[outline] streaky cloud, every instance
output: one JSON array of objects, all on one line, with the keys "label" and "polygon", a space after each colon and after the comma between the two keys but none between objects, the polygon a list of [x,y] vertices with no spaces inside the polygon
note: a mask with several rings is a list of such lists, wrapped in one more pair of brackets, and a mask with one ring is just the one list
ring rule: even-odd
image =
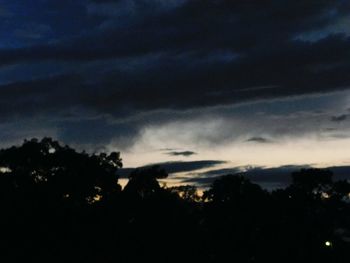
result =
[{"label": "streaky cloud", "polygon": [[333,116],[332,116],[331,120],[334,122],[340,122],[345,121],[348,117],[348,115],[346,114],[341,114],[343,115]]},{"label": "streaky cloud", "polygon": [[169,151],[171,152],[167,152],[166,154],[172,156],[181,156],[188,157],[194,155],[198,154],[197,153],[192,151]]},{"label": "streaky cloud", "polygon": [[[138,167],[138,168],[142,168],[157,165],[164,169],[170,174],[172,174],[184,172],[189,172],[206,168],[214,167],[218,165],[226,163],[225,161],[215,160],[201,160],[199,161],[192,161],[168,162],[158,163],[147,165],[142,167]],[[118,173],[121,177],[125,177],[136,168],[123,168],[119,170],[118,169]]]},{"label": "streaky cloud", "polygon": [[[183,183],[187,183],[196,185],[202,187],[209,187],[212,182],[219,177],[224,175],[231,174],[240,174],[245,176],[252,181],[270,189],[274,188],[273,186],[280,188],[286,187],[290,184],[292,179],[291,176],[292,172],[300,171],[300,169],[311,168],[313,165],[286,165],[272,168],[243,166],[229,168],[219,169],[213,169],[209,171],[204,172],[192,173],[192,178],[184,177],[180,177],[183,181]],[[325,168],[332,171],[336,180],[350,180],[350,166],[332,166]]]},{"label": "streaky cloud", "polygon": [[262,137],[252,137],[246,140],[248,142],[265,143],[271,143],[273,142],[269,139]]}]

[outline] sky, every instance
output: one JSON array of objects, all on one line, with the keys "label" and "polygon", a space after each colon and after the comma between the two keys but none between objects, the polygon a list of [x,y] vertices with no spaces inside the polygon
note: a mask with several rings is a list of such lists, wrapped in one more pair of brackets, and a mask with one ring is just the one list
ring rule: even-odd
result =
[{"label": "sky", "polygon": [[321,167],[350,165],[350,0],[166,0],[0,0],[0,148],[20,143],[26,138],[49,136],[78,149],[90,152],[121,151],[124,167],[134,167],[163,162],[176,175],[171,178],[174,182],[199,182],[225,172],[266,170],[280,168],[312,166]]}]

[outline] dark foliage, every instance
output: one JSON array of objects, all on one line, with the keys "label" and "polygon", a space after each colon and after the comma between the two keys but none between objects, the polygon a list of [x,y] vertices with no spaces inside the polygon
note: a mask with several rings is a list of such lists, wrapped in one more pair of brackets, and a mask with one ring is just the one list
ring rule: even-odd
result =
[{"label": "dark foliage", "polygon": [[0,220],[2,245],[0,257],[3,262],[114,262],[225,262],[350,262],[350,211],[349,202],[350,184],[346,181],[333,182],[331,172],[323,169],[306,169],[292,174],[293,182],[288,188],[267,192],[240,174],[224,176],[215,181],[211,187],[200,196],[195,186],[161,187],[156,179],[167,178],[167,172],[156,166],[136,170],[130,174],[128,183],[123,191],[118,183],[117,171],[122,165],[119,153],[93,155],[78,152],[51,139],[47,138],[40,141],[36,140],[25,141],[21,146],[0,150],[0,197],[1,215]]}]

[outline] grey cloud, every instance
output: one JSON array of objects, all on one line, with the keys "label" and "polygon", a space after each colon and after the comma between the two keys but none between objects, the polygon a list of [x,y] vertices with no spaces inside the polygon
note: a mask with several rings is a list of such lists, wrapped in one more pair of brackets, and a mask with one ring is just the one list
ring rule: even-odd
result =
[{"label": "grey cloud", "polygon": [[[217,165],[224,164],[225,162],[226,161],[212,160],[202,160],[200,161],[178,162],[172,162],[158,163],[145,166],[144,167],[155,165],[158,165],[163,168],[170,174],[178,173],[183,172],[188,172],[197,170],[205,168],[213,167]],[[119,170],[118,169],[118,174],[122,177],[127,177],[128,174],[136,168],[124,168]]]},{"label": "grey cloud", "polygon": [[190,182],[204,186],[209,186],[217,177],[222,176],[228,174],[241,174],[245,176],[255,183],[277,183],[286,186],[291,182],[290,174],[294,171],[300,170],[302,168],[306,168],[310,166],[296,166],[290,165],[288,166],[283,166],[275,168],[254,167],[244,166],[235,167],[222,169],[214,169],[210,171],[202,173],[193,174],[193,178],[188,179],[186,181]]},{"label": "grey cloud", "polygon": [[173,148],[162,148],[158,150],[162,151],[166,151],[164,152],[172,151],[176,151],[179,149]]},{"label": "grey cloud", "polygon": [[[278,41],[281,46],[287,39],[296,32],[319,27],[324,24],[331,23],[333,17],[327,14],[331,8],[336,12],[338,16],[342,16],[347,4],[342,1],[338,2],[328,0],[321,3],[313,0],[301,5],[289,0],[283,7],[275,1],[271,1],[271,6],[262,6],[259,1],[254,1],[248,5],[242,1],[222,1],[202,0],[200,1],[167,1],[177,8],[145,16],[148,9],[144,7],[151,5],[153,12],[157,6],[164,6],[163,1],[121,1],[125,2],[131,2],[142,7],[132,23],[126,23],[122,28],[116,23],[110,30],[94,31],[92,35],[84,36],[54,45],[43,45],[26,49],[6,50],[0,53],[1,63],[10,63],[14,61],[51,59],[80,60],[102,59],[106,57],[134,55],[150,52],[168,51],[172,50],[176,52],[197,51],[201,55],[214,50],[249,50],[260,45],[265,49],[270,42]],[[289,12],[295,11],[296,22],[291,18]],[[278,23],[283,24],[284,28],[275,26]],[[290,16],[285,16],[287,11]],[[118,21],[119,25],[124,21]]]},{"label": "grey cloud", "polygon": [[194,155],[198,154],[197,153],[192,151],[171,151],[166,153],[167,155],[176,156],[181,156],[188,157]]},{"label": "grey cloud", "polygon": [[[78,130],[89,125],[80,123],[75,126],[68,122],[62,122],[56,113],[67,113],[77,108],[101,116],[109,115],[117,121],[122,122],[136,116],[145,116],[129,125],[131,135],[138,136],[136,130],[147,124],[160,124],[167,121],[165,117],[157,119],[160,114],[152,112],[170,111],[168,120],[180,116],[178,112],[191,111],[226,105],[235,105],[292,96],[331,92],[348,89],[350,85],[349,71],[350,67],[350,38],[341,32],[329,33],[323,38],[316,41],[306,41],[294,37],[303,33],[324,28],[350,15],[348,1],[312,0],[303,2],[290,0],[281,5],[279,1],[272,0],[266,5],[257,0],[252,1],[206,0],[182,1],[130,1],[95,0],[91,1],[71,1],[66,6],[52,0],[38,6],[38,18],[28,16],[28,20],[47,25],[54,35],[33,44],[24,43],[0,47],[0,69],[8,72],[5,84],[1,84],[0,117],[7,120],[46,115],[47,119],[57,123],[65,140],[70,136],[79,141]],[[120,16],[117,10],[107,15],[86,12],[88,5],[105,5],[112,2],[119,4],[134,3],[133,15]],[[97,135],[106,139],[94,138],[93,133],[87,132],[86,140],[104,142],[110,142],[114,129],[122,130],[121,126],[112,125],[101,122],[91,130],[102,129]],[[254,136],[264,129],[272,130],[271,134],[290,134],[291,127],[274,124],[271,119],[268,128],[261,128],[256,125],[250,125],[259,130],[246,136]],[[53,69],[44,74],[24,74],[40,63],[49,63]],[[219,134],[226,140],[232,139],[233,124],[227,119],[227,129]],[[302,132],[309,129],[311,125],[300,122],[296,128]],[[252,127],[244,127],[236,133],[241,135]],[[216,142],[220,140],[219,136],[214,135],[208,139]],[[10,65],[20,65],[23,70],[11,69]],[[36,69],[42,73],[43,69]]]},{"label": "grey cloud", "polygon": [[[304,47],[293,56],[293,50],[284,50],[281,55],[276,50],[266,57],[256,57],[241,59],[228,63],[204,63],[192,66],[196,58],[184,60],[180,57],[171,59],[172,55],[161,57],[146,68],[142,68],[132,72],[123,72],[119,70],[96,75],[88,74],[83,74],[75,82],[69,83],[59,92],[62,97],[66,90],[75,90],[81,94],[69,96],[72,104],[76,104],[99,111],[113,114],[122,108],[128,109],[131,115],[133,110],[144,111],[163,109],[185,109],[238,103],[260,99],[264,99],[319,92],[324,92],[337,89],[343,89],[350,85],[350,78],[346,78],[349,66],[345,61],[342,67],[335,70],[330,70],[325,74],[312,74],[303,69],[303,63],[318,63],[312,59],[324,56],[324,49],[334,49],[326,43],[318,43],[313,47]],[[86,51],[89,56],[84,56],[84,46],[79,52],[71,51],[64,55],[71,59],[82,57],[94,56],[99,52]],[[25,89],[29,96],[35,96],[35,90],[30,95],[31,89],[35,89],[35,80],[27,83]],[[344,59],[346,58],[347,47],[339,48],[336,53]],[[275,88],[254,90],[250,88],[262,85],[271,85]],[[287,65],[282,66],[283,57],[292,56]],[[3,61],[8,60],[11,52],[0,55]],[[36,57],[35,52],[27,50],[30,56]],[[106,48],[104,58],[111,57]],[[24,86],[24,83],[13,83],[13,86]],[[59,58],[61,50],[57,50],[55,57]],[[340,44],[343,40],[335,38],[334,41]],[[61,107],[65,109],[65,101],[61,101]],[[304,54],[315,53],[309,58]],[[20,51],[18,57],[26,57]],[[298,80],[293,79],[298,74]],[[17,108],[19,114],[22,108]],[[8,101],[10,98],[3,97]]]},{"label": "grey cloud", "polygon": [[99,3],[116,3],[124,1],[122,0],[90,0],[90,2]]},{"label": "grey cloud", "polygon": [[0,6],[0,18],[8,18],[13,16],[13,13],[7,9]]},{"label": "grey cloud", "polygon": [[252,137],[246,140],[248,142],[265,143],[269,143],[273,142],[269,139],[262,137]]},{"label": "grey cloud", "polygon": [[27,39],[35,39],[35,40],[43,38],[44,36],[52,31],[51,27],[47,25],[43,24],[35,24],[31,23],[33,24],[27,24],[22,26],[24,27],[16,29],[13,34],[14,34],[15,37]]},{"label": "grey cloud", "polygon": [[[209,187],[214,180],[221,176],[229,174],[241,174],[249,179],[253,182],[261,185],[261,186],[270,190],[287,187],[292,181],[291,175],[293,171],[294,172],[304,168],[308,168],[313,167],[310,165],[288,165],[274,168],[254,167],[236,167],[221,169],[214,169],[210,171],[201,173],[193,173],[191,178],[184,177],[182,182],[187,183],[194,184],[200,187]],[[328,167],[334,174],[334,180],[350,180],[350,166],[337,166],[333,167]]]},{"label": "grey cloud", "polygon": [[341,114],[343,115],[333,116],[332,115],[331,121],[337,122],[341,122],[346,120],[348,116],[347,114]]}]

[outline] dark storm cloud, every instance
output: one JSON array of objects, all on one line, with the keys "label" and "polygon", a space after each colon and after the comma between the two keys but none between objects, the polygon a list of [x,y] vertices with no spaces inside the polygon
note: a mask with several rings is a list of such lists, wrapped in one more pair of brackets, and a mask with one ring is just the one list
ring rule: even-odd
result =
[{"label": "dark storm cloud", "polygon": [[156,164],[159,165],[166,170],[169,174],[183,172],[187,172],[201,169],[206,168],[213,167],[217,165],[224,164],[225,162],[226,161],[212,160],[203,160],[199,161],[179,162],[169,162]]},{"label": "dark storm cloud", "polygon": [[121,0],[90,0],[90,2],[99,3],[115,3],[123,1]]},{"label": "dark storm cloud", "polygon": [[[0,71],[6,71],[13,78],[0,79],[0,116],[10,118],[63,112],[78,108],[100,115],[110,115],[117,119],[158,110],[180,110],[231,104],[264,99],[347,89],[350,85],[350,39],[345,24],[340,24],[342,19],[350,16],[349,1],[342,0],[278,1],[180,0],[167,1],[149,0],[119,0],[33,1],[29,4],[13,0],[0,9],[15,15],[8,18],[1,14],[0,35],[3,41],[0,46]],[[309,32],[323,32],[321,39],[306,37]],[[42,70],[38,66],[49,62],[51,70]],[[333,32],[326,29],[333,24],[342,30]],[[28,31],[23,24],[36,25],[34,30]],[[103,133],[110,138],[112,128]],[[39,73],[27,74],[36,67]],[[93,135],[87,137],[93,139]]]},{"label": "dark storm cloud", "polygon": [[245,141],[249,142],[264,143],[269,143],[273,142],[269,139],[262,137],[252,137],[247,140]]},{"label": "dark storm cloud", "polygon": [[[235,103],[252,100],[318,92],[334,91],[336,89],[343,89],[350,85],[350,77],[347,73],[350,68],[350,63],[346,61],[336,67],[317,73],[305,68],[322,63],[322,57],[329,62],[350,59],[348,49],[350,41],[339,36],[323,40],[315,44],[303,43],[289,44],[287,49],[266,51],[265,54],[256,54],[251,61],[246,57],[229,63],[217,61],[213,62],[202,61],[197,62],[198,58],[182,57],[171,58],[163,55],[150,65],[126,72],[118,69],[110,72],[105,68],[106,73],[102,73],[92,76],[88,74],[81,73],[81,79],[73,83],[66,84],[65,88],[61,90],[61,96],[65,96],[65,90],[77,90],[77,96],[69,96],[71,105],[65,101],[61,101],[61,108],[81,103],[85,107],[113,114],[126,107],[132,110],[151,110],[168,108],[179,109]],[[14,83],[13,86],[20,85],[25,89],[29,96],[35,96],[35,81],[25,83]],[[71,58],[79,56],[79,52],[72,52]],[[273,85],[271,88],[250,88]],[[92,78],[90,85],[88,88],[87,83]],[[49,96],[48,101],[55,99]],[[29,94],[33,88],[33,95]],[[327,52],[330,58],[326,58]]]},{"label": "dark storm cloud", "polygon": [[348,115],[346,114],[341,114],[343,115],[333,116],[332,115],[331,121],[337,122],[341,122],[346,120],[348,117]]},{"label": "dark storm cloud", "polygon": [[[188,172],[197,170],[205,168],[213,167],[217,165],[224,164],[225,162],[226,161],[210,160],[203,160],[199,161],[179,162],[169,162],[153,164],[151,165],[159,165],[159,166],[167,171],[167,173],[171,174],[183,172]],[[118,171],[118,174],[122,177],[128,177],[126,176],[130,174],[130,172],[134,170],[136,168],[123,168]],[[146,166],[143,167],[145,167],[152,166],[150,165]]]},{"label": "dark storm cloud", "polygon": [[129,123],[120,124],[116,123],[110,123],[106,116],[101,116],[97,118],[89,119],[79,119],[79,117],[74,116],[71,120],[63,118],[59,123],[61,126],[60,135],[59,133],[60,139],[66,143],[71,144],[78,142],[82,145],[88,145],[86,150],[95,151],[105,151],[104,147],[112,142],[112,140],[118,141],[118,150],[123,150],[134,143],[134,139],[138,138],[139,132],[137,124]]},{"label": "dark storm cloud", "polygon": [[[268,189],[279,188],[288,186],[292,181],[291,174],[294,172],[304,168],[309,168],[312,166],[306,165],[287,165],[274,168],[254,167],[236,167],[220,169],[214,169],[210,171],[201,173],[193,173],[193,177],[189,178],[183,178],[183,182],[197,185],[203,187],[208,187],[216,179],[221,176],[229,174],[240,174],[246,177],[253,182],[259,184]],[[331,167],[327,168],[333,172],[334,176],[334,180],[350,180],[350,166],[338,166],[336,167]],[[243,168],[244,172],[241,172]]]},{"label": "dark storm cloud", "polygon": [[1,6],[0,7],[0,18],[8,18],[12,16],[14,15],[10,12],[10,11],[6,9]]},{"label": "dark storm cloud", "polygon": [[[12,63],[17,61],[40,60],[84,60],[102,59],[107,57],[140,55],[149,52],[162,52],[166,51],[181,52],[196,51],[200,57],[213,50],[231,50],[235,52],[246,51],[261,52],[260,48],[269,48],[269,44],[274,43],[279,45],[284,44],[296,34],[322,27],[342,16],[346,5],[346,1],[308,1],[304,3],[293,1],[286,1],[283,5],[278,1],[268,1],[268,4],[261,4],[261,1],[225,1],[202,0],[198,1],[188,1],[184,4],[165,12],[148,13],[147,6],[151,6],[153,11],[162,1],[113,1],[117,2],[132,2],[136,15],[131,17],[132,21],[125,24],[120,21],[111,24],[106,28],[95,29],[90,33],[66,40],[64,39],[55,44],[43,43],[37,46],[17,49],[5,49],[0,54],[1,64]],[[79,6],[68,6],[72,9],[79,10]],[[85,14],[79,13],[80,17],[85,17]],[[122,23],[123,27],[118,25]]]},{"label": "dark storm cloud", "polygon": [[67,104],[72,104],[72,99],[78,96],[77,94],[82,91],[76,89],[76,87],[80,86],[80,77],[71,75],[60,75],[62,76],[57,76],[29,81],[25,81],[7,84],[0,86],[1,91],[0,104],[0,117],[7,117],[19,115],[22,116],[24,115],[43,112],[48,113],[54,110],[63,110]]},{"label": "dark storm cloud", "polygon": [[198,154],[197,153],[192,151],[171,151],[166,153],[167,155],[176,156],[181,156],[188,157],[194,155]]},{"label": "dark storm cloud", "polygon": [[236,167],[220,169],[214,169],[210,171],[202,173],[194,174],[192,178],[186,179],[184,180],[189,183],[193,183],[197,185],[205,186],[209,186],[215,179],[221,176],[229,174],[239,174],[243,175],[251,180],[252,182],[266,184],[273,184],[287,186],[291,181],[291,173],[299,170],[303,168],[307,168],[310,166],[300,166],[288,165],[274,168],[254,167]]}]

